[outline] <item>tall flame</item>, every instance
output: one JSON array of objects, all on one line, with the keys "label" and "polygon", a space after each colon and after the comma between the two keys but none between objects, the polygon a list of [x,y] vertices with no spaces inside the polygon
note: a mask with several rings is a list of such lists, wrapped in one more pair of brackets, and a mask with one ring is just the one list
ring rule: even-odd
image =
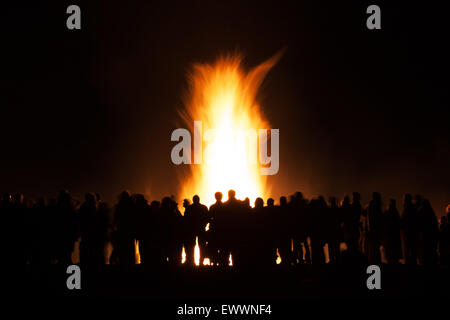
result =
[{"label": "tall flame", "polygon": [[139,245],[139,240],[135,239],[134,238],[135,255],[135,264],[139,264],[141,263],[141,259]]},{"label": "tall flame", "polygon": [[[281,52],[248,72],[243,71],[241,64],[242,59],[240,55],[229,56],[220,58],[213,64],[196,64],[189,75],[190,89],[186,101],[186,111],[182,113],[183,119],[190,124],[194,121],[202,121],[203,143],[203,164],[190,165],[190,176],[183,181],[181,195],[186,198],[190,198],[194,194],[198,194],[203,203],[209,205],[215,202],[214,193],[218,191],[222,192],[227,201],[227,190],[234,189],[238,198],[248,197],[252,203],[259,196],[266,197],[269,192],[265,177],[260,174],[257,158],[257,138],[250,135],[248,130],[269,129],[269,125],[262,115],[256,97],[257,91],[267,73],[277,62],[281,56]],[[205,134],[210,129],[215,130],[215,134]]]}]

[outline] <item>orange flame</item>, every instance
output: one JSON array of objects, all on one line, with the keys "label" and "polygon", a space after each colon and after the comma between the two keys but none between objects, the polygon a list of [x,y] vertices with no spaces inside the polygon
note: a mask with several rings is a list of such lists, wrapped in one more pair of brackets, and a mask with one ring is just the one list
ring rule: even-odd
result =
[{"label": "orange flame", "polygon": [[277,62],[281,56],[281,52],[248,72],[244,72],[241,67],[241,55],[221,57],[215,64],[196,64],[189,76],[190,84],[190,90],[186,100],[186,111],[181,113],[184,120],[190,125],[194,121],[202,121],[202,164],[190,165],[190,176],[182,182],[181,195],[185,198],[190,198],[194,192],[199,195],[202,202],[209,205],[215,202],[214,193],[218,191],[222,192],[226,201],[228,189],[234,189],[238,198],[248,197],[252,204],[258,196],[267,197],[269,190],[264,176],[260,174],[257,158],[257,137],[251,134],[259,129],[270,129],[269,125],[261,113],[260,106],[256,100],[257,91],[267,73]]},{"label": "orange flame", "polygon": [[141,260],[139,248],[139,240],[135,239],[134,239],[135,255],[135,264],[140,264],[141,262]]},{"label": "orange flame", "polygon": [[[198,237],[196,237],[196,241],[194,249],[194,262],[196,266],[199,266],[200,264],[200,247],[198,241]],[[186,263],[187,257],[186,251],[184,246],[182,247],[181,256],[181,262],[182,264]],[[204,265],[209,265],[210,263],[210,262],[209,258],[205,258],[203,262]]]},{"label": "orange flame", "polygon": [[277,257],[276,260],[276,264],[281,264],[282,260],[281,256],[280,256],[278,248],[276,250]]}]

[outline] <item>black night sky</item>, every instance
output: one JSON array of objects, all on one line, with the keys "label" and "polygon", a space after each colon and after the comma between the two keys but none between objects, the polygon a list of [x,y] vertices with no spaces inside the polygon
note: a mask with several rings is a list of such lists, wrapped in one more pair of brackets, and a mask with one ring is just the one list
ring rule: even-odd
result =
[{"label": "black night sky", "polygon": [[[212,62],[222,53],[241,51],[245,57],[244,63],[247,68],[254,67],[285,46],[286,51],[282,59],[269,73],[259,92],[259,98],[265,115],[272,127],[280,129],[280,169],[278,175],[270,178],[275,197],[301,190],[308,196],[320,194],[341,196],[359,190],[365,203],[373,191],[381,191],[385,201],[390,197],[400,198],[404,192],[421,193],[430,199],[439,217],[450,198],[450,152],[448,58],[448,10],[437,4],[403,1],[292,1],[288,2],[196,1],[176,2],[126,1],[45,1],[3,4],[1,17],[3,64],[1,139],[0,192],[23,192],[26,196],[55,195],[63,187],[80,197],[87,191],[99,191],[111,202],[122,189],[149,194],[152,199],[177,193],[181,168],[171,163],[170,151],[174,144],[170,139],[171,132],[182,124],[177,110],[183,107],[182,95],[187,85],[186,73],[195,62]],[[66,29],[66,9],[69,4],[79,4],[82,14],[82,27],[80,31]],[[371,4],[380,5],[382,14],[382,30],[366,29],[366,7]]]}]

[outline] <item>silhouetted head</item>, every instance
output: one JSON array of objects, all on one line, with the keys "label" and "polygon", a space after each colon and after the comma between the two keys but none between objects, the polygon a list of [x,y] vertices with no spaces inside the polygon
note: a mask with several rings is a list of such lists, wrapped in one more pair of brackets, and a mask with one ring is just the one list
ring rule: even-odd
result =
[{"label": "silhouetted head", "polygon": [[58,200],[57,200],[59,204],[63,204],[64,203],[66,204],[70,202],[70,197],[71,199],[69,192],[66,190],[61,190],[58,195]]},{"label": "silhouetted head", "polygon": [[97,192],[96,194],[95,192],[95,195],[96,201],[101,202],[102,200],[102,198],[101,194]]},{"label": "silhouetted head", "polygon": [[125,202],[131,200],[131,198],[130,193],[126,190],[122,192],[118,197],[119,202]]},{"label": "silhouetted head", "polygon": [[280,206],[286,206],[287,204],[287,198],[285,196],[281,196],[283,197],[280,197]]},{"label": "silhouetted head", "polygon": [[162,207],[166,208],[171,206],[172,201],[170,197],[165,197],[162,199],[161,206]]},{"label": "silhouetted head", "polygon": [[361,198],[360,194],[357,192],[353,192],[352,194],[353,198],[353,202],[355,203],[360,202]]},{"label": "silhouetted head", "polygon": [[301,192],[296,192],[295,194],[295,198],[299,200],[305,199],[304,198],[303,193]]},{"label": "silhouetted head", "polygon": [[160,207],[160,202],[155,200],[151,202],[150,206],[154,209],[156,209]]},{"label": "silhouetted head", "polygon": [[411,205],[412,203],[412,198],[411,194],[408,193],[404,195],[403,198],[404,205]]},{"label": "silhouetted head", "polygon": [[327,205],[326,202],[325,198],[321,195],[319,195],[318,198],[319,203],[323,206],[326,206]]},{"label": "silhouetted head", "polygon": [[255,204],[255,208],[263,208],[264,204],[264,202],[262,198],[258,197],[257,199],[256,197]]},{"label": "silhouetted head", "polygon": [[393,209],[396,208],[396,200],[394,199],[390,199],[389,202],[389,208]]},{"label": "silhouetted head", "polygon": [[243,205],[246,207],[250,208],[250,200],[247,196],[243,201]]},{"label": "silhouetted head", "polygon": [[200,203],[200,199],[198,195],[194,195],[193,198],[193,203],[195,204],[199,204]]},{"label": "silhouetted head", "polygon": [[413,203],[418,209],[422,204],[422,196],[420,194],[416,194],[416,195],[414,196]]},{"label": "silhouetted head", "polygon": [[89,192],[90,193],[86,193],[85,196],[85,201],[88,203],[95,203],[95,201],[96,199],[94,194]]},{"label": "silhouetted head", "polygon": [[429,209],[431,208],[431,204],[429,200],[430,199],[424,199],[421,201],[423,209],[424,208]]},{"label": "silhouetted head", "polygon": [[178,208],[178,204],[176,200],[174,195],[171,195],[170,198],[170,204],[172,209],[176,209]]},{"label": "silhouetted head", "polygon": [[348,205],[350,202],[350,197],[347,195],[346,194],[341,202],[341,206],[346,205]]},{"label": "silhouetted head", "polygon": [[267,205],[270,207],[273,207],[274,205],[274,199],[273,198],[269,198],[267,201]]},{"label": "silhouetted head", "polygon": [[183,202],[183,207],[186,208],[190,205],[190,203],[189,199],[184,199]]},{"label": "silhouetted head", "polygon": [[376,202],[381,202],[381,194],[378,192],[373,192],[372,197],[372,199]]},{"label": "silhouetted head", "polygon": [[220,192],[216,192],[215,194],[215,198],[217,202],[221,202],[222,198],[223,198],[223,194]]},{"label": "silhouetted head", "polygon": [[446,209],[447,219],[450,219],[450,204],[448,205],[447,205]]},{"label": "silhouetted head", "polygon": [[333,196],[329,198],[329,203],[331,207],[335,207],[337,206],[337,202],[336,197]]},{"label": "silhouetted head", "polygon": [[134,200],[135,202],[138,206],[147,205],[148,203],[144,195],[142,194],[137,194],[135,195],[134,196]]},{"label": "silhouetted head", "polygon": [[229,190],[228,193],[228,198],[229,200],[234,199],[235,199],[235,191],[233,190]]}]

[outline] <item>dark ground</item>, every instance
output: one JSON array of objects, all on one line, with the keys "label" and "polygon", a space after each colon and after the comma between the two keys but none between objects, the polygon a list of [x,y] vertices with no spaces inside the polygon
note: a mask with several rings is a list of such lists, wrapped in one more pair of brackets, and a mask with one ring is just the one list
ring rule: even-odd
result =
[{"label": "dark ground", "polygon": [[27,266],[24,271],[25,276],[23,290],[30,298],[37,294],[42,296],[63,298],[80,297],[88,299],[106,298],[117,299],[137,298],[141,299],[171,301],[178,300],[182,301],[189,300],[208,302],[235,299],[271,300],[269,301],[333,298],[355,298],[359,299],[445,297],[449,297],[450,273],[448,267],[439,266],[431,267],[396,265],[383,265],[381,269],[381,290],[367,290],[366,283],[368,276],[363,268],[352,268],[336,265],[284,267],[276,266],[264,269],[238,269],[234,267],[225,269],[208,267],[161,267],[157,268],[140,265],[125,269],[115,265],[107,265],[94,269],[81,266],[82,290],[67,290],[66,285],[67,276],[65,267],[55,265],[43,268]]},{"label": "dark ground", "polygon": [[104,318],[123,316],[119,311],[126,310],[127,318],[164,319],[204,319],[204,316],[177,315],[178,308],[185,306],[208,306],[219,311],[224,304],[271,304],[271,314],[253,315],[224,315],[217,313],[208,316],[214,319],[300,319],[304,318],[365,319],[369,316],[380,319],[390,317],[404,319],[415,317],[423,312],[429,316],[445,315],[448,308],[450,273],[448,267],[437,266],[428,268],[402,265],[383,265],[381,269],[381,290],[367,290],[366,285],[367,274],[364,269],[352,268],[336,265],[310,266],[302,265],[291,268],[276,266],[269,269],[249,269],[200,267],[194,270],[190,267],[161,267],[157,269],[140,265],[127,269],[122,269],[116,265],[106,265],[94,270],[81,266],[82,289],[69,291],[66,287],[67,275],[63,266],[54,265],[41,269],[27,265],[24,270],[21,284],[15,287],[20,291],[14,300],[19,303],[15,310],[30,312],[34,315],[43,311],[45,315],[61,315],[54,311],[60,309],[85,315],[93,314],[93,309],[102,314]]}]

